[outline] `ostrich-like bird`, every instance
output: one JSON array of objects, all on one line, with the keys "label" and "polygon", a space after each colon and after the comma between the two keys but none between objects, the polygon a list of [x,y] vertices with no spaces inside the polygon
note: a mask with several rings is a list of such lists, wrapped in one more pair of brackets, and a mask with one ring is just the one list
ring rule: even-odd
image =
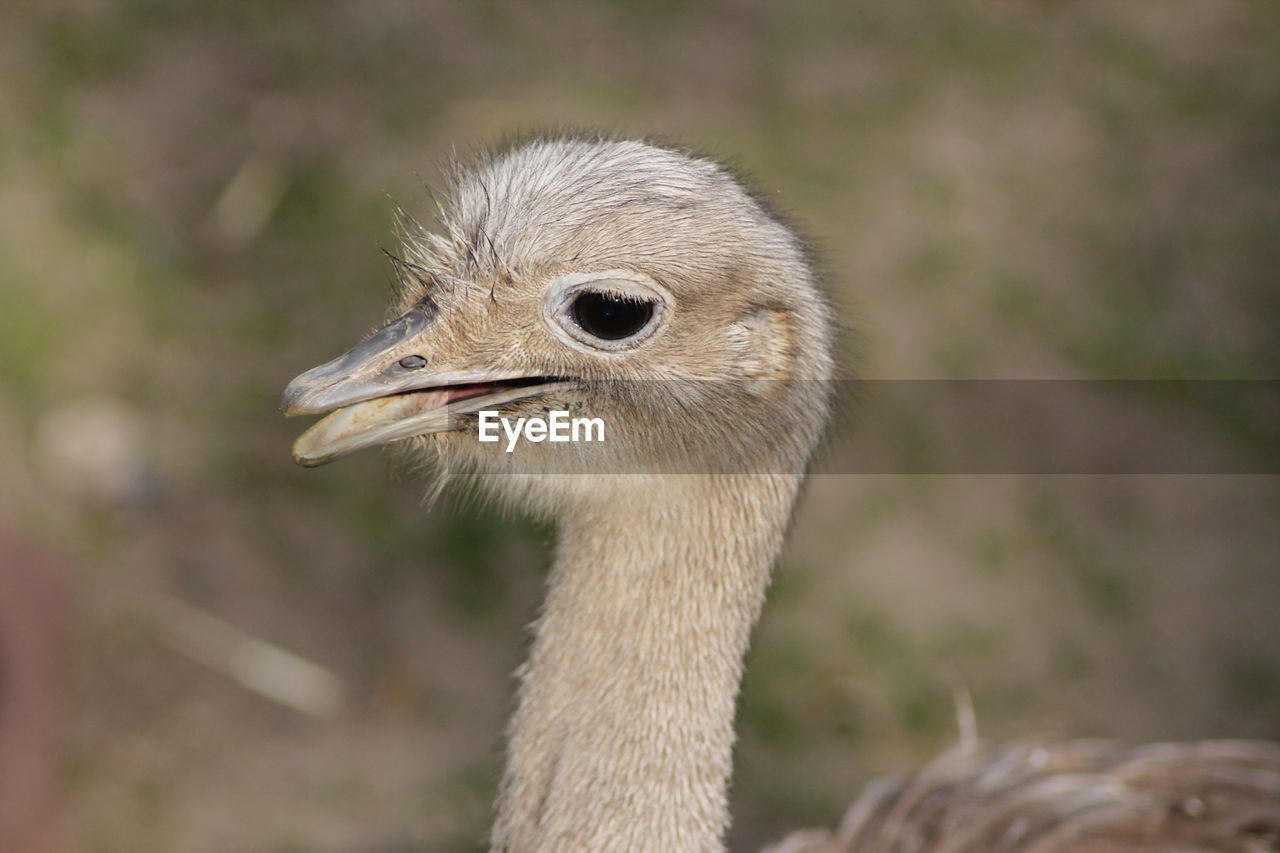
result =
[{"label": "ostrich-like bird", "polygon": [[[827,419],[833,366],[831,319],[799,240],[716,163],[640,142],[561,138],[535,141],[456,170],[437,234],[409,223],[400,267],[406,274],[389,324],[344,355],[295,378],[284,394],[287,414],[331,413],[298,439],[293,454],[302,465],[317,465],[364,447],[403,438],[446,467],[470,471],[498,495],[556,520],[558,535],[549,587],[520,685],[490,844],[503,853],[712,853],[723,850],[736,702],[747,645],[809,461]],[[1260,743],[1214,742],[1124,750],[1108,744],[1076,743],[948,754],[911,778],[872,786],[852,807],[838,831],[794,834],[776,849],[791,851],[1103,852],[1275,850],[1280,832],[1280,747]],[[604,442],[480,442],[478,411],[497,410],[510,419],[560,410],[604,420]]]}]

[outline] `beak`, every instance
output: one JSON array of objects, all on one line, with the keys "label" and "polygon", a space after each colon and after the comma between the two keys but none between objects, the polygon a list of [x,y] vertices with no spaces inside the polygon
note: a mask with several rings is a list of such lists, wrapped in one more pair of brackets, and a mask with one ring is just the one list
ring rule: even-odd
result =
[{"label": "beak", "polygon": [[367,447],[407,437],[461,428],[458,416],[501,405],[549,391],[570,387],[571,383],[548,377],[513,376],[486,370],[446,372],[431,370],[429,357],[416,349],[438,313],[434,305],[426,301],[398,318],[343,355],[297,376],[286,386],[281,407],[286,416],[331,413],[302,434],[292,447],[295,462],[313,468]]}]

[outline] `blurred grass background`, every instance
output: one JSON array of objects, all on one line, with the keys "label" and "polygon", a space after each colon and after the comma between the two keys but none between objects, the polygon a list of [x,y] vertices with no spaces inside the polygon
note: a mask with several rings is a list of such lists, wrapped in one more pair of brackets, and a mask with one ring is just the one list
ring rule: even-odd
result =
[{"label": "blurred grass background", "polygon": [[[313,472],[294,468],[287,449],[300,426],[277,417],[278,392],[292,375],[343,350],[381,319],[392,271],[376,247],[390,244],[392,197],[420,213],[443,160],[518,130],[566,124],[690,141],[732,158],[805,222],[827,259],[832,289],[869,377],[1276,378],[1280,295],[1280,5],[1240,2],[913,0],[906,2],[405,2],[13,2],[0,13],[0,523],[69,565],[60,772],[70,848],[87,851],[397,851],[482,849],[514,668],[539,594],[550,531],[446,500],[427,513],[421,484],[373,453]],[[824,477],[813,482],[755,646],[742,707],[733,846],[748,850],[799,825],[832,823],[867,777],[914,766],[955,740],[953,693],[971,690],[983,736],[1280,737],[1280,490],[1274,477]],[[336,672],[347,697],[338,715],[307,715],[263,698],[201,663],[148,604],[177,599]],[[1185,401],[1187,420],[1210,441],[1233,440],[1212,409]]]}]

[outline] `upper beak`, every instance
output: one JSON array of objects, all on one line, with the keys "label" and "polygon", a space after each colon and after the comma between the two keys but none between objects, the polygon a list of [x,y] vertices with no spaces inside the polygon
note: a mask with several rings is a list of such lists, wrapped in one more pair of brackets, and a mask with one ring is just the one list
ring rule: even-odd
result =
[{"label": "upper beak", "polygon": [[[437,313],[434,305],[423,303],[391,322],[364,341],[339,357],[300,374],[287,385],[282,398],[282,410],[286,416],[317,414],[345,405],[423,386],[424,375],[428,360],[416,353],[408,353],[395,359],[405,342],[416,338],[432,324]],[[429,384],[440,384],[435,378]]]}]

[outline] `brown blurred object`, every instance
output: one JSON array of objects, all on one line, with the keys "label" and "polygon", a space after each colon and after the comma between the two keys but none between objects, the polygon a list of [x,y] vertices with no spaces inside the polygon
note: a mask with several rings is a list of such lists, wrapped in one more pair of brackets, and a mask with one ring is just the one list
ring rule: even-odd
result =
[{"label": "brown blurred object", "polygon": [[59,687],[56,675],[58,648],[64,620],[64,576],[56,559],[0,526],[0,850],[10,853],[51,853],[68,849],[62,839],[62,806],[57,777],[59,716]]}]

